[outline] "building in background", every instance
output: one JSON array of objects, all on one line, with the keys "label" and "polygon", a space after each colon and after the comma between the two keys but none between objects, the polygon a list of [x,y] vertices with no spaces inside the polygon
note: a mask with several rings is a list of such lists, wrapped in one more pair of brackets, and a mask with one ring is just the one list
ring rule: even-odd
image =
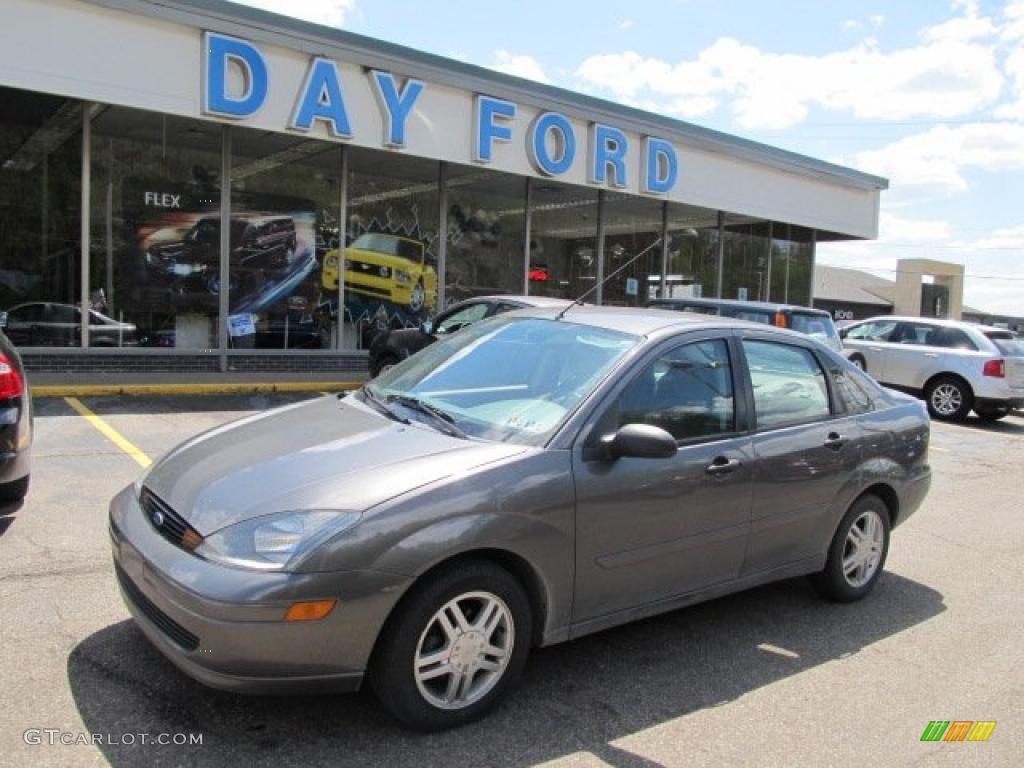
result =
[{"label": "building in background", "polygon": [[365,342],[374,327],[414,325],[454,301],[485,293],[529,293],[573,298],[593,288],[592,301],[637,306],[658,295],[697,295],[810,304],[817,241],[875,238],[883,179],[649,113],[341,31],[216,0],[5,0],[0,40],[0,302],[29,366],[37,370],[334,370],[365,365]]}]

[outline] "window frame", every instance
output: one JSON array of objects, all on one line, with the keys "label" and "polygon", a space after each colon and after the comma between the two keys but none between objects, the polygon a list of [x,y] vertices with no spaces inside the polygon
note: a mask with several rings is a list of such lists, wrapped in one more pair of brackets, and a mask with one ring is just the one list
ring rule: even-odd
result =
[{"label": "window frame", "polygon": [[726,346],[731,376],[734,416],[733,431],[676,440],[676,446],[680,448],[735,439],[750,435],[752,414],[748,388],[742,377],[745,372],[745,363],[741,371],[737,336],[735,330],[719,328],[688,332],[667,339],[648,350],[638,358],[627,363],[627,367],[618,377],[618,381],[604,393],[590,411],[573,441],[573,446],[582,443],[583,461],[604,460],[604,454],[599,444],[603,434],[599,428],[608,418],[610,412],[626,389],[651,365],[661,358],[687,345],[710,341],[723,341]]},{"label": "window frame", "polygon": [[[771,333],[760,333],[752,331],[740,331],[737,335],[737,344],[743,367],[744,385],[747,389],[749,409],[748,417],[751,433],[756,435],[817,424],[823,424],[850,415],[840,405],[841,401],[829,374],[829,362],[815,346],[803,343],[799,339],[783,338]],[[763,427],[757,423],[756,402],[751,373],[743,343],[749,341],[770,343],[803,350],[808,353],[818,366],[826,386],[826,393],[829,409],[827,414],[816,418]]]}]

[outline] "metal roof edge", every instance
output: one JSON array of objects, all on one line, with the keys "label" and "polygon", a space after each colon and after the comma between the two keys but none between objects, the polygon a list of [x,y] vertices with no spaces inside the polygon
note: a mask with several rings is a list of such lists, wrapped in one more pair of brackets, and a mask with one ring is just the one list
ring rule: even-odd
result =
[{"label": "metal roof edge", "polygon": [[82,0],[98,6],[210,30],[311,53],[338,52],[337,58],[370,67],[390,70],[435,83],[529,103],[541,108],[564,111],[581,118],[602,120],[636,132],[676,140],[691,147],[743,159],[805,177],[865,190],[886,190],[890,184],[887,179],[758,142],[551,85],[536,82],[374,38],[222,0]]}]

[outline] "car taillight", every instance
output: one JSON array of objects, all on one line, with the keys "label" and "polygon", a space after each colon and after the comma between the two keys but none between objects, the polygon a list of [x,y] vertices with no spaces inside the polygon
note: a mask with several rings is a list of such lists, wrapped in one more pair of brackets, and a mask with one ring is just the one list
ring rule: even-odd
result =
[{"label": "car taillight", "polygon": [[24,383],[22,378],[7,356],[0,353],[0,399],[7,399],[21,396],[24,391]]},{"label": "car taillight", "polygon": [[774,324],[776,327],[783,328],[788,328],[787,318],[783,312],[777,312],[775,315]]},{"label": "car taillight", "polygon": [[995,360],[990,360],[985,362],[983,369],[983,375],[991,377],[1005,378],[1005,361],[1001,359],[997,359]]}]

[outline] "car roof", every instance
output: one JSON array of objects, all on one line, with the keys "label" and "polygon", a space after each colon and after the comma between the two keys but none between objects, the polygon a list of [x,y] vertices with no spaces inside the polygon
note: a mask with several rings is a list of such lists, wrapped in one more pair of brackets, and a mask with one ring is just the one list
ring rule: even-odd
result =
[{"label": "car roof", "polygon": [[[587,305],[572,307],[562,315],[565,321],[581,325],[587,325],[639,336],[651,337],[685,329],[699,330],[706,329],[742,329],[780,334],[805,341],[808,337],[802,334],[768,325],[732,318],[662,309]],[[551,308],[535,307],[516,311],[512,314],[520,316],[554,319]]]},{"label": "car roof", "polygon": [[563,307],[571,303],[571,300],[554,297],[531,295],[503,294],[491,294],[489,295],[477,296],[459,303],[478,301],[492,301],[496,302],[501,301],[520,303],[527,307]]},{"label": "car roof", "polygon": [[881,321],[912,322],[927,323],[944,327],[948,327],[979,331],[984,333],[991,332],[1005,332],[1009,329],[958,320],[913,316],[881,315],[857,321],[857,324]]},{"label": "car roof", "polygon": [[676,298],[654,299],[648,303],[652,306],[670,306],[676,304],[691,304],[695,306],[725,306],[741,308],[759,309],[772,312],[786,310],[818,315],[830,316],[828,312],[824,310],[798,305],[782,303],[709,298],[702,297],[694,298]]}]

